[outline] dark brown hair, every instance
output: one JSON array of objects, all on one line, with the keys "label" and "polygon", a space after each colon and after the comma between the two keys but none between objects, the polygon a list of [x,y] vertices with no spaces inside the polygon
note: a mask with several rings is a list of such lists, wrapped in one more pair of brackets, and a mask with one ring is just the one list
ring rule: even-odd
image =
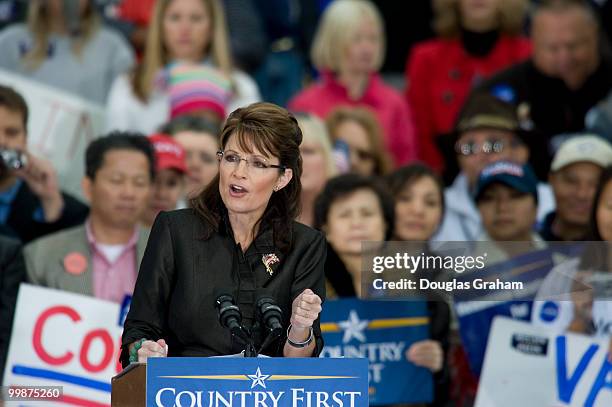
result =
[{"label": "dark brown hair", "polygon": [[597,213],[599,208],[602,204],[601,199],[603,192],[606,187],[612,180],[612,166],[604,169],[601,173],[595,195],[593,200],[590,219],[590,229],[587,235],[587,244],[584,252],[581,257],[580,270],[608,271],[611,266],[608,262],[608,244],[597,244],[589,242],[602,242],[603,238],[600,232],[600,227],[597,223]]},{"label": "dark brown hair", "polygon": [[[272,227],[275,245],[283,252],[290,250],[292,243],[291,224],[299,213],[300,203],[302,163],[299,147],[302,141],[302,133],[294,116],[285,109],[273,104],[261,102],[252,104],[236,110],[229,116],[221,132],[220,141],[222,150],[226,146],[231,136],[235,136],[241,149],[251,154],[255,148],[268,157],[277,157],[281,165],[293,171],[293,177],[286,186],[272,195],[262,217],[256,224],[253,233],[261,223]],[[209,238],[213,232],[217,232],[227,210],[221,198],[219,187],[219,173],[204,190],[201,194],[191,201],[191,205],[209,227],[204,238]],[[281,173],[285,169],[278,169]]]},{"label": "dark brown hair", "polygon": [[315,202],[314,228],[321,230],[329,221],[329,213],[333,204],[339,200],[358,191],[363,189],[372,191],[377,197],[384,220],[386,228],[385,233],[385,240],[389,239],[393,236],[395,224],[395,212],[393,198],[384,182],[381,178],[373,176],[365,176],[360,174],[350,173],[346,173],[335,177],[329,180],[323,190],[318,196]]},{"label": "dark brown hair", "polygon": [[5,86],[0,85],[0,106],[4,107],[8,110],[12,112],[21,113],[24,127],[27,132],[27,124],[29,112],[28,111],[28,107],[23,97],[17,92],[13,88]]},{"label": "dark brown hair", "polygon": [[[433,0],[433,6],[434,14],[433,27],[438,36],[445,38],[457,38],[461,32],[461,16],[459,4],[459,0]],[[522,31],[528,8],[528,1],[524,0],[506,0],[498,2],[498,10],[499,28],[501,32],[510,35],[520,35]]]},{"label": "dark brown hair", "polygon": [[420,163],[413,164],[401,167],[386,176],[386,180],[390,190],[395,200],[396,200],[403,190],[423,178],[428,178],[432,179],[436,186],[441,205],[442,212],[441,215],[441,222],[444,217],[445,209],[444,185],[442,180],[439,175],[435,173],[432,169],[425,165]]}]

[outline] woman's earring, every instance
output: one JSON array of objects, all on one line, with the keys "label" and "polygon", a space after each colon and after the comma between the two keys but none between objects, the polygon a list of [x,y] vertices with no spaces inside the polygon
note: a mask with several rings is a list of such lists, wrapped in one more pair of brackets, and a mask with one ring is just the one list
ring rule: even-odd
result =
[{"label": "woman's earring", "polygon": [[277,185],[276,184],[273,188],[273,190],[274,192],[278,192],[279,189]]}]

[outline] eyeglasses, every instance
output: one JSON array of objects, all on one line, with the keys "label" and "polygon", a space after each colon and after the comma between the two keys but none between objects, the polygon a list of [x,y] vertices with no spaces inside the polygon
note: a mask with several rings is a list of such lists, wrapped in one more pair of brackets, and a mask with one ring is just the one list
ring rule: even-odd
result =
[{"label": "eyeglasses", "polygon": [[279,169],[283,171],[287,168],[283,165],[270,164],[264,157],[256,156],[252,156],[248,158],[243,158],[237,153],[233,151],[218,151],[217,154],[218,159],[222,165],[229,167],[238,168],[240,161],[246,161],[247,168],[251,169],[255,172],[263,172],[270,168],[275,168]]},{"label": "eyeglasses", "polygon": [[[456,153],[465,156],[473,155],[478,153],[491,154],[495,154],[503,152],[507,145],[507,144],[500,140],[490,139],[492,140],[487,140],[481,143],[470,141],[463,143],[457,143],[455,147]],[[509,147],[513,148],[519,146],[521,142],[515,141],[509,142]]]}]

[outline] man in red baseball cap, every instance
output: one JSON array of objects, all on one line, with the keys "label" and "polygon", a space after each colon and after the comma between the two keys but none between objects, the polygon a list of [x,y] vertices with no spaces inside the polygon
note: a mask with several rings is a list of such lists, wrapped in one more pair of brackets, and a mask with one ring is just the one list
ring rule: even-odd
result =
[{"label": "man in red baseball cap", "polygon": [[168,136],[163,134],[155,134],[148,137],[155,149],[156,159],[156,172],[154,185],[149,204],[141,217],[141,223],[148,227],[151,227],[157,215],[160,211],[176,210],[179,200],[184,196],[185,180],[185,176],[187,172],[185,152],[181,145]]}]

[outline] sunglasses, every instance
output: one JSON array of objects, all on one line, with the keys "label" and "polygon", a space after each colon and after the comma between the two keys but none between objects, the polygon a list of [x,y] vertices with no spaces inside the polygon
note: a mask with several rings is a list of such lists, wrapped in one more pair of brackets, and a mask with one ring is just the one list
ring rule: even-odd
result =
[{"label": "sunglasses", "polygon": [[480,153],[487,154],[497,154],[503,152],[506,147],[515,148],[522,144],[518,141],[514,140],[509,143],[505,143],[504,141],[494,139],[490,139],[480,143],[469,141],[461,143],[458,142],[455,146],[456,153],[463,156],[468,156]]}]

